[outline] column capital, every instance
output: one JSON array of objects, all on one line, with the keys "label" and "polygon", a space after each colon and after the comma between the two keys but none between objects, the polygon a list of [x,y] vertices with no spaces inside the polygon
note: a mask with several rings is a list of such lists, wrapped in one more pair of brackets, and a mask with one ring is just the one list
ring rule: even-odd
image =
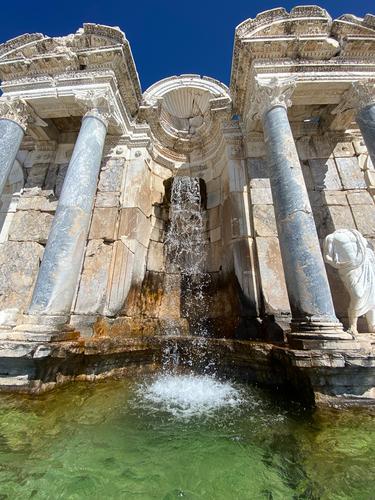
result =
[{"label": "column capital", "polygon": [[268,81],[269,82],[262,81],[258,78],[255,79],[254,92],[254,99],[250,107],[248,117],[252,120],[257,118],[262,119],[265,113],[276,106],[285,108],[286,109],[292,105],[291,97],[294,91],[296,84],[296,79],[294,78],[283,79],[275,77]]},{"label": "column capital", "polygon": [[332,114],[337,114],[352,109],[359,111],[364,108],[368,106],[375,105],[375,81],[363,80],[365,81],[357,81],[352,83],[350,87],[343,95],[340,103],[332,112]]},{"label": "column capital", "polygon": [[84,117],[95,117],[102,121],[107,128],[110,122],[114,122],[117,126],[119,120],[111,99],[111,95],[109,89],[79,89],[74,91],[74,96],[85,112]]},{"label": "column capital", "polygon": [[38,126],[48,126],[45,122],[38,117],[30,105],[23,99],[18,97],[4,95],[0,97],[0,119],[5,119],[10,120],[17,123],[25,132],[29,124],[34,124]]}]

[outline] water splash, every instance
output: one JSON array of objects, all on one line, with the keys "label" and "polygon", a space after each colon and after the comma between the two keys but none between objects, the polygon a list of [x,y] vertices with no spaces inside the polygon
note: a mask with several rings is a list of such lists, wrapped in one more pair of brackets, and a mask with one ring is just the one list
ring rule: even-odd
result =
[{"label": "water splash", "polygon": [[186,419],[199,416],[212,414],[217,410],[224,407],[238,407],[244,400],[242,392],[229,382],[224,382],[219,380],[214,377],[206,375],[176,375],[168,373],[162,374],[155,378],[152,383],[139,387],[139,392],[144,400],[157,409],[161,408],[176,417]]}]

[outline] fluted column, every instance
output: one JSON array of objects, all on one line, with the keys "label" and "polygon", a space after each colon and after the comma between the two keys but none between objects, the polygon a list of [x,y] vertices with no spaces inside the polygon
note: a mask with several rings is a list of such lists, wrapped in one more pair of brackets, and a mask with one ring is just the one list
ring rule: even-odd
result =
[{"label": "fluted column", "polygon": [[365,144],[374,166],[375,166],[375,82],[354,82],[349,92],[349,98],[356,110],[356,119],[362,134]]},{"label": "fluted column", "polygon": [[294,83],[290,81],[284,83],[274,80],[267,84],[257,84],[256,93],[257,112],[262,120],[267,158],[270,169],[270,178],[280,247],[292,317],[290,343],[296,347],[307,348],[311,346],[325,346],[330,339],[342,340],[352,338],[349,334],[345,333],[335,314],[331,293],[308,195],[299,159],[287,114],[287,109],[291,104],[290,98],[294,89]]},{"label": "fluted column", "polygon": [[58,205],[45,250],[28,313],[30,317],[37,315],[38,317],[49,316],[55,318],[55,324],[64,324],[68,319],[77,284],[90,222],[107,129],[108,112],[103,109],[96,108],[85,114],[69,165],[64,182]]},{"label": "fluted column", "polygon": [[21,99],[2,96],[0,99],[0,197],[15,160],[25,133],[30,114],[29,113],[30,110],[26,102]]}]

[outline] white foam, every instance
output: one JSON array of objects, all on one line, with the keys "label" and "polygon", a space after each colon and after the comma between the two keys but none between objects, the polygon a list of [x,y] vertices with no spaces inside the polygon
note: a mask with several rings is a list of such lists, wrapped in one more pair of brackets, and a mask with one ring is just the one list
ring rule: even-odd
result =
[{"label": "white foam", "polygon": [[209,413],[222,407],[233,407],[239,405],[243,400],[241,393],[231,383],[220,381],[212,376],[202,375],[185,375],[163,374],[154,379],[149,385],[144,385],[140,388],[139,393],[144,400],[163,408],[177,417],[189,418],[193,416],[197,416]]}]

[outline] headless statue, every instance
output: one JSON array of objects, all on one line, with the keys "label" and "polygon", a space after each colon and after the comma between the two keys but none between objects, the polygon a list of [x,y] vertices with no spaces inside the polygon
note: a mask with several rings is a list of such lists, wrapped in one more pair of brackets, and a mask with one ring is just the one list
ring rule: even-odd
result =
[{"label": "headless statue", "polygon": [[349,332],[354,335],[358,333],[357,328],[357,321],[359,316],[365,315],[371,332],[375,332],[375,256],[374,251],[370,248],[366,239],[357,230],[339,229],[325,238],[324,245],[324,260],[329,264],[338,270],[340,276],[346,288],[350,295],[350,302],[348,314],[349,318]]}]

